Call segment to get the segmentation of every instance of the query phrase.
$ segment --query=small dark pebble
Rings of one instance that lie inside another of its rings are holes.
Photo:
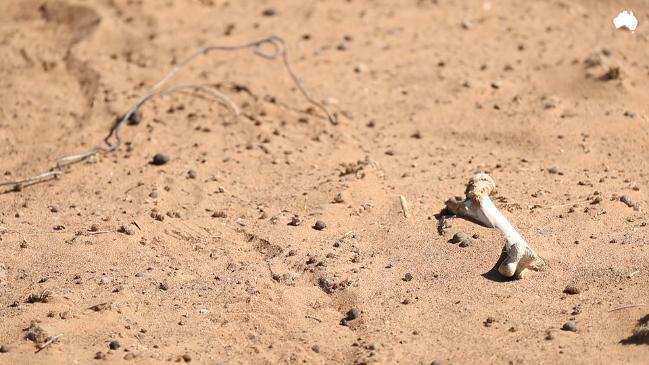
[[[212,213],[212,217],[215,218],[227,218],[227,213],[225,211],[219,210],[220,211],[215,211]]]
[[[135,233],[135,231],[133,229],[126,225],[123,225],[119,227],[117,231],[120,233],[122,233],[128,235],[134,235]]]
[[[190,355],[189,354],[186,354],[182,355],[183,362],[184,361],[188,363],[192,361],[192,359]]]
[[[573,295],[581,293],[581,291],[577,286],[573,285],[567,285],[563,291],[563,292],[567,294]]]
[[[164,164],[168,163],[170,159],[168,155],[162,153],[158,153],[156,154],[155,154],[152,160],[152,164],[158,166],[164,165]]]
[[[163,290],[164,291],[170,290],[169,289],[169,285],[167,283],[163,282],[159,284],[159,289]]]
[[[315,229],[320,231],[321,230],[325,229],[327,226],[325,222],[320,220],[316,221],[313,227]]]
[[[497,320],[493,317],[488,317],[483,323],[485,327],[491,327],[493,323],[497,322],[495,321]]]
[[[552,167],[548,169],[548,172],[551,174],[558,174],[560,172],[558,168],[556,167]]]
[[[361,312],[357,307],[353,307],[347,312],[345,320],[346,319],[348,321],[354,320],[360,317],[361,313]]]
[[[13,350],[16,346],[12,344],[5,344],[0,346],[0,353],[7,353]]]
[[[159,197],[159,193],[157,191],[153,191],[149,193],[149,197],[153,199],[157,199]]]
[[[262,11],[262,15],[266,17],[271,17],[276,15],[277,13],[277,11],[273,8],[267,8]]]
[[[132,126],[140,124],[142,120],[142,116],[141,112],[137,111],[134,111],[129,117],[127,121],[127,124]]]
[[[624,195],[620,197],[620,201],[630,207],[634,208],[637,204],[627,195]]]
[[[413,278],[412,274],[410,273],[406,273],[402,279],[404,281],[408,282],[412,280]]]
[[[300,226],[302,223],[302,221],[300,217],[296,215],[292,217],[290,223],[289,221],[288,225],[293,226]]]
[[[453,235],[453,236],[449,241],[450,243],[455,244],[459,244],[460,247],[466,247],[470,246],[471,242],[471,239],[466,233],[462,232],[458,232]]]
[[[463,232],[458,232],[454,234],[450,241],[450,243],[454,243],[455,244],[463,241],[469,238],[469,236]]]
[[[194,170],[189,170],[188,173],[188,177],[191,179],[196,179],[197,177],[197,172]]]
[[[575,323],[569,321],[565,323],[564,323],[561,329],[564,331],[578,332],[577,331],[577,327]]]
[[[311,348],[315,353],[320,353],[320,346],[318,344],[314,344]]]
[[[165,217],[163,214],[153,211],[155,212],[151,212],[150,217],[158,221],[164,221]]]
[[[635,118],[636,117],[636,113],[631,111],[625,111],[624,114],[624,116],[631,118]]]
[[[112,350],[116,350],[121,347],[121,344],[116,340],[114,340],[109,343],[109,348]]]

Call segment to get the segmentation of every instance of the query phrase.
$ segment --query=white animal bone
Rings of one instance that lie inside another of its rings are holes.
[[[469,181],[465,192],[466,196],[464,200],[458,197],[447,200],[446,204],[447,208],[451,213],[490,228],[497,228],[502,232],[506,240],[504,250],[507,255],[497,270],[504,276],[522,278],[527,269],[537,270],[544,266],[544,262],[533,250],[502,213],[498,209],[489,197],[496,187],[494,180],[488,175],[484,173],[480,173],[473,176]]]

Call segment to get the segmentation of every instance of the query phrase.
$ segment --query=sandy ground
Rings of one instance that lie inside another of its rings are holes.
[[[613,1],[397,1],[69,0],[0,1],[0,172],[5,180],[27,177],[50,168],[59,156],[84,150],[101,141],[117,116],[178,61],[198,47],[211,44],[236,45],[276,33],[286,40],[292,65],[316,99],[323,100],[340,116],[339,126],[332,125],[303,99],[278,61],[263,60],[249,51],[210,54],[183,72],[177,81],[217,83],[243,109],[236,121],[224,106],[188,93],[153,100],[142,109],[142,123],[122,129],[125,144],[113,154],[69,167],[63,178],[0,194],[0,364],[61,364],[189,362],[203,364],[345,363],[423,364],[647,364],[649,340],[635,329],[649,312],[649,196],[649,7],[645,1],[625,1],[641,21],[635,34],[611,27],[621,2]],[[436,218],[448,197],[463,194],[467,179],[478,170],[491,173],[499,187],[495,201],[549,265],[521,280],[504,280],[492,270],[504,244],[500,233],[461,219],[450,219],[440,235]],[[457,231],[474,237],[466,248],[448,242]],[[159,167],[149,163],[157,152],[167,154],[171,161]],[[407,197],[411,216],[404,217],[398,196]],[[561,330],[567,321],[576,326],[576,332]],[[58,340],[37,353],[38,348],[57,335]],[[327,225],[322,231],[312,228],[318,219]],[[358,318],[343,321],[354,307]]]

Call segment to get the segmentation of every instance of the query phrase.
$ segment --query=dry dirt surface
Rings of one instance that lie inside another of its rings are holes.
[[[184,57],[202,45],[237,45],[274,34],[285,38],[291,64],[313,96],[338,114],[339,125],[332,125],[300,95],[280,62],[259,58],[251,51],[209,54],[182,72],[176,81],[215,84],[242,109],[239,119],[208,97],[185,92],[155,99],[143,107],[141,123],[121,130],[125,143],[117,151],[69,167],[61,178],[0,194],[0,364],[206,363],[210,364],[647,364],[649,360],[649,218],[649,7],[646,1],[509,1],[407,0],[400,1],[78,0],[4,0],[0,2],[0,175],[6,181],[47,171],[59,156],[83,151],[101,141],[118,115]],[[446,198],[463,194],[467,179],[478,171],[487,171],[499,185],[495,202],[548,264],[521,280],[504,280],[493,269],[504,243],[501,233],[458,218],[437,222]],[[612,20],[623,6],[635,11],[640,24],[635,33],[613,29]],[[157,152],[170,158],[161,166],[150,163]],[[462,245],[449,242],[458,231],[469,237]],[[402,211],[400,195],[407,199],[409,216]]]

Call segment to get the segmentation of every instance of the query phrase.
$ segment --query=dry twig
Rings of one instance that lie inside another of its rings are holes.
[[[56,161],[56,166],[48,171],[35,176],[17,180],[0,181],[0,186],[13,186],[13,191],[20,191],[23,187],[63,176],[65,166],[85,160],[92,156],[99,154],[107,154],[116,150],[123,143],[119,133],[122,126],[134,117],[145,103],[156,96],[164,96],[182,90],[190,89],[207,93],[225,104],[238,116],[240,110],[231,99],[219,91],[212,85],[178,84],[163,88],[173,77],[198,57],[214,51],[237,51],[247,49],[252,49],[256,55],[269,60],[281,59],[285,69],[298,89],[306,100],[326,114],[331,124],[337,124],[337,118],[335,114],[330,112],[323,104],[317,101],[307,92],[298,76],[294,73],[288,60],[285,40],[277,36],[272,35],[253,42],[234,46],[210,46],[199,49],[177,65],[131,106],[126,113],[115,121],[108,134],[103,140],[103,144],[97,145],[82,153],[64,156]],[[266,46],[272,46],[271,51],[261,49]]]
[[[402,210],[405,218],[409,218],[410,214],[406,197],[402,195],[399,196],[399,197]]]
[[[646,304],[631,304],[629,305],[623,305],[609,310],[609,312],[611,312],[625,309],[637,307],[642,307]]]

